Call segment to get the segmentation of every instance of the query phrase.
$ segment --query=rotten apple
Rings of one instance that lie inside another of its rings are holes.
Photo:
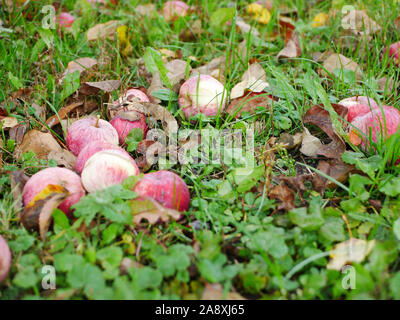
[[[5,239],[0,235],[0,284],[7,278],[8,274],[11,264],[11,258],[12,260],[11,252],[7,243]]]

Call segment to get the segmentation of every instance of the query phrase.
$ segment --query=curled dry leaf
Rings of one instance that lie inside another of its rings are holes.
[[[187,69],[190,73],[191,68],[187,61],[184,61],[179,59],[175,59],[166,63],[165,66],[168,71],[167,76],[175,92],[178,92],[180,87],[180,82],[185,79]]]
[[[39,231],[40,238],[44,240],[49,227],[52,220],[52,213],[55,208],[57,208],[68,195],[69,194],[67,190],[61,186],[55,185],[49,185],[45,190],[41,192],[43,198],[39,197],[38,200],[34,201],[25,208],[21,216],[21,222],[26,229]]]
[[[265,71],[259,63],[254,63],[249,66],[248,70],[246,70],[242,76],[241,81],[232,88],[231,93],[231,100],[243,96],[246,90],[258,93],[262,92],[265,88],[269,86],[269,84],[266,80],[266,75]]]
[[[29,177],[25,174],[23,170],[19,170],[17,171],[11,171],[9,175],[10,176],[11,184],[11,192],[14,202],[14,208],[18,210],[19,209],[23,207],[22,198],[23,193],[23,189],[26,183],[29,179]]]
[[[76,116],[87,114],[91,112],[97,108],[98,106],[97,102],[93,100],[86,100],[85,102],[81,101],[74,102],[68,105],[63,107],[58,111],[58,115],[54,115],[47,120],[46,124],[51,128],[60,123],[60,118],[62,122],[66,117],[69,117],[72,113]]]
[[[112,20],[106,23],[100,24],[98,24],[88,30],[87,35],[87,39],[88,41],[104,39],[114,39],[117,28],[120,23],[120,21]]]
[[[69,74],[77,70],[80,74],[81,73],[88,70],[92,68],[98,64],[97,60],[87,57],[83,57],[85,58],[80,58],[69,62],[65,71],[62,76],[60,80],[60,85],[68,73]]]
[[[330,74],[334,74],[333,73],[335,69],[348,70],[355,72],[357,81],[362,79],[362,71],[358,64],[350,59],[340,54],[332,54],[324,61],[323,66]],[[319,70],[322,76],[328,76],[328,73],[323,69]]]
[[[28,132],[24,137],[21,145],[16,148],[15,154],[17,158],[21,157],[23,153],[33,151],[39,159],[48,160],[48,154],[53,151],[61,151],[62,148],[50,133],[44,133],[34,129]]]
[[[301,144],[303,139],[304,134],[302,132],[298,132],[293,135],[290,134],[286,132],[285,132],[281,134],[277,143],[282,147],[289,150],[294,148]]]
[[[313,157],[314,158],[318,156],[318,152],[323,145],[321,141],[316,137],[312,135],[311,134],[307,128],[304,128],[302,143],[300,151],[303,154],[309,157]]]
[[[48,160],[54,160],[57,164],[58,166],[62,166],[68,169],[73,170],[75,169],[76,157],[77,156],[73,155],[70,151],[65,149],[61,149],[60,151],[51,151],[48,155]]]
[[[288,28],[286,31],[285,42],[285,46],[278,54],[276,59],[278,60],[281,58],[285,58],[292,59],[301,56],[301,48],[298,36],[295,30]]]
[[[277,209],[279,210],[283,210],[288,211],[294,208],[295,208],[294,199],[294,194],[292,190],[285,184],[279,184],[271,189],[269,193],[269,198],[279,200],[280,202]]]
[[[374,20],[370,18],[364,10],[351,10],[347,15],[342,18],[342,25],[345,30],[350,30],[353,34],[357,36],[368,35],[372,35],[376,33],[382,29]]]
[[[295,176],[291,176],[279,175],[277,178],[280,180],[278,181],[282,181],[286,184],[293,190],[301,194],[305,191],[307,190],[305,183],[307,181],[311,181],[312,179],[312,174],[304,173],[302,174],[298,174]]]
[[[29,124],[27,123],[21,123],[14,127],[9,130],[9,138],[17,142],[17,144],[21,144],[23,140],[26,131],[29,127]]]
[[[355,170],[355,167],[344,163],[340,160],[332,159],[334,160],[326,161],[323,160],[319,161],[317,169],[341,183],[345,182],[348,178],[349,174]],[[316,172],[313,179],[313,186],[316,191],[323,193],[326,188],[332,188],[337,185]]]
[[[4,129],[9,129],[14,127],[18,125],[18,121],[17,118],[9,116],[5,117],[0,119],[0,127]]]
[[[138,225],[143,219],[147,220],[151,225],[155,224],[158,222],[167,222],[171,220],[178,220],[182,218],[182,214],[175,210],[163,207],[160,203],[153,199],[148,197],[143,197],[140,199],[131,200],[131,205],[133,216],[133,222]]]
[[[323,130],[332,140],[328,145],[323,145],[316,151],[317,155],[320,155],[335,159],[340,158],[342,153],[346,150],[346,146],[344,142],[340,136],[334,130],[329,112],[323,108],[323,105],[315,105],[308,110],[303,120],[304,123],[309,123],[317,126]],[[348,111],[346,107],[336,104],[332,104],[332,106],[341,118],[345,120]]]
[[[119,80],[105,80],[107,81],[91,82],[87,82],[83,83],[79,91],[80,94],[85,95],[92,95],[96,94],[100,91],[102,91],[106,93],[109,93],[113,91],[118,89],[121,85],[121,81]]]
[[[361,263],[369,254],[372,250],[375,244],[375,240],[369,241],[354,238],[350,238],[349,240],[336,244],[330,254],[331,259],[327,266],[327,269],[332,270],[340,270],[346,265],[350,263]]]
[[[239,117],[243,112],[247,112],[254,113],[258,107],[270,108],[273,104],[274,98],[266,93],[255,93],[253,92],[249,94],[246,94],[242,97],[233,99],[227,107],[226,112],[235,117]]]
[[[215,58],[208,63],[202,66],[192,70],[192,72],[189,77],[191,77],[195,76],[199,74],[204,74],[209,75],[215,78],[224,84],[225,80],[226,58],[225,56],[221,56],[216,58]]]

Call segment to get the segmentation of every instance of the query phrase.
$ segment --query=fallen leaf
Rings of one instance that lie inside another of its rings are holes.
[[[9,175],[10,176],[11,184],[11,193],[13,197],[14,203],[14,208],[18,210],[19,209],[23,207],[22,198],[23,193],[23,189],[26,183],[29,179],[29,178],[24,172],[24,170],[19,170],[15,171],[11,171]]]
[[[81,73],[88,70],[92,68],[98,64],[97,60],[87,57],[83,57],[85,58],[80,58],[69,62],[65,71],[62,76],[60,80],[60,84],[61,84],[66,76],[71,73],[77,71]]]
[[[348,178],[349,174],[355,170],[355,167],[344,163],[340,160],[334,160],[328,161],[320,160],[317,169],[341,183],[345,182]],[[315,190],[321,193],[325,192],[325,188],[330,188],[337,187],[337,185],[319,174],[315,173],[313,180],[313,186]]]
[[[277,209],[279,210],[283,210],[288,211],[294,208],[295,208],[294,199],[294,194],[292,190],[288,188],[288,186],[284,184],[279,184],[271,189],[269,193],[269,198],[279,200],[280,202]]]
[[[149,224],[153,225],[158,222],[167,222],[171,220],[178,220],[182,218],[182,214],[175,210],[164,207],[155,200],[148,197],[144,197],[140,199],[131,200],[131,205],[133,216],[133,222],[138,225],[143,219],[148,220]]]
[[[389,78],[386,76],[383,77],[378,79],[377,81],[379,90],[389,93],[393,92],[394,85],[394,81],[393,78]]]
[[[24,137],[22,142],[20,146],[17,146],[15,153],[16,157],[19,158],[26,152],[33,151],[39,159],[43,159],[47,160],[49,155],[51,151],[56,151],[61,152],[62,148],[50,133],[44,133],[34,129],[28,132]]]
[[[64,119],[70,112],[74,110],[78,107],[83,105],[83,101],[79,101],[70,104],[60,109],[57,114],[49,118],[46,122],[47,125],[51,128],[59,123],[60,123],[60,119]]]
[[[224,83],[225,72],[226,64],[226,58],[225,56],[222,56],[215,58],[208,63],[202,66],[192,70],[192,72],[190,76],[191,77],[195,76],[199,74],[204,74],[212,76],[221,82]]]
[[[286,28],[285,39],[285,46],[278,54],[276,58],[278,60],[281,58],[285,58],[292,59],[301,56],[301,49],[299,39],[297,34],[294,29],[290,28]]]
[[[203,291],[201,298],[201,300],[221,300],[224,298],[223,295],[224,291],[222,285],[218,283],[213,284],[207,283]],[[245,298],[238,293],[234,292],[228,292],[226,296],[226,300],[246,300]]]
[[[157,15],[157,10],[154,4],[143,4],[145,5],[140,5],[136,6],[134,12],[143,17],[150,17],[148,18],[156,17]]]
[[[57,164],[58,166],[62,166],[68,169],[75,170],[76,156],[74,155],[69,151],[65,149],[61,149],[60,151],[56,150],[51,151],[48,155],[47,159],[50,160],[54,160]]]
[[[238,17],[236,21],[236,24],[240,30],[244,35],[247,35],[249,33],[253,36],[258,37],[260,36],[260,32],[255,28],[248,24],[240,17]]]
[[[168,71],[167,76],[175,92],[178,92],[180,87],[180,82],[185,79],[187,69],[190,73],[191,69],[191,68],[187,61],[179,60],[180,59],[175,59],[166,63],[165,66]]]
[[[15,126],[9,130],[9,138],[12,140],[16,141],[16,142],[18,145],[22,143],[26,131],[29,127],[29,124],[27,123],[22,123]]]
[[[346,16],[342,18],[342,22],[341,24],[345,30],[350,30],[350,32],[357,36],[366,35],[372,35],[376,33],[382,29],[374,20],[369,17],[365,11],[361,10],[351,10]]]
[[[313,18],[312,23],[312,27],[315,28],[319,27],[324,26],[326,25],[329,19],[329,18],[328,14],[324,13],[319,13]]]
[[[324,70],[326,69],[327,70],[330,74],[334,74],[334,69],[349,70],[355,72],[357,81],[362,79],[362,71],[358,64],[350,59],[340,54],[332,54],[324,61],[323,65],[324,69],[320,70],[321,75],[326,77],[329,74]]]
[[[269,86],[269,84],[266,80],[266,75],[265,71],[259,63],[254,63],[249,66],[248,70],[246,70],[242,76],[241,81],[232,88],[231,93],[231,100],[243,96],[246,90],[258,93],[264,91],[265,88]]]
[[[59,206],[65,199],[68,195],[68,191],[61,186],[56,186],[50,185],[46,188],[50,190],[48,190],[46,196],[42,199],[37,200],[31,205],[26,206],[20,218],[22,223],[26,229],[31,230],[37,230],[42,240],[45,238],[49,227],[52,220],[52,214],[53,210]]]
[[[307,128],[304,128],[302,143],[301,147],[300,152],[306,156],[314,158],[318,156],[318,152],[323,145],[321,141],[316,137],[312,135],[311,134]]]
[[[91,28],[87,31],[87,39],[88,41],[104,39],[114,39],[117,28],[120,23],[120,21],[112,20],[106,23],[98,24]]]
[[[265,93],[250,93],[242,97],[231,100],[231,101],[226,110],[226,112],[233,116],[237,118],[244,112],[254,113],[257,108],[262,107],[266,108],[271,108],[274,100],[273,97]]]
[[[9,129],[14,127],[18,125],[18,121],[17,118],[8,116],[1,119],[0,120],[0,127],[4,129]]]
[[[361,263],[369,254],[372,250],[375,244],[375,240],[369,241],[354,238],[350,238],[349,240],[336,244],[330,254],[331,259],[327,266],[327,269],[332,270],[340,270],[346,265],[350,263]]]
[[[294,148],[301,144],[304,136],[304,133],[300,132],[298,132],[293,135],[290,134],[286,132],[283,132],[280,136],[278,141],[277,142],[280,146],[284,148],[289,150]]]
[[[304,174],[298,174],[295,176],[291,176],[279,175],[277,178],[281,181],[282,181],[294,190],[295,190],[300,193],[302,193],[307,190],[305,183],[307,181],[311,181],[312,179],[312,174],[308,173],[307,174],[303,173]]]
[[[120,87],[122,81],[118,80],[105,80],[107,81],[91,82],[84,82],[79,90],[79,93],[83,95],[91,95],[96,94],[100,91],[102,91],[106,93],[109,93],[116,90]]]
[[[303,123],[310,123],[319,127],[330,137],[332,141],[328,145],[323,145],[318,149],[316,153],[323,156],[330,158],[340,158],[342,153],[346,150],[346,146],[344,142],[340,136],[336,134],[335,130],[334,130],[329,112],[321,105],[316,105],[308,109],[303,119]],[[346,107],[336,104],[332,104],[332,106],[338,114],[340,118],[345,119],[347,114],[348,109]]]

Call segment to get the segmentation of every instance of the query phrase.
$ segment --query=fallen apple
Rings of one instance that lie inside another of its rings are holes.
[[[10,249],[5,239],[0,235],[0,284],[7,278],[11,264],[11,258],[12,258]]]
[[[351,122],[358,116],[368,113],[372,110],[378,108],[379,108],[379,106],[376,101],[371,98],[364,96],[354,96],[356,97],[352,97],[341,100],[338,104],[342,105],[348,108],[347,119],[350,123]]]
[[[138,175],[140,172],[133,158],[132,158],[124,152],[114,149],[110,149],[106,150],[100,151],[90,157],[86,162],[81,175],[83,185],[88,192],[93,192],[104,189],[113,185],[120,184],[129,176]]]
[[[384,141],[399,130],[400,120],[400,111],[391,106],[382,106],[382,108],[377,108],[367,113],[355,117],[350,128],[349,138],[352,143],[356,145],[361,145],[364,149],[368,144],[370,133],[372,141],[376,143],[379,135],[383,136]]]
[[[186,118],[201,113],[210,116],[214,116],[223,111],[226,105],[227,99],[227,92],[224,88],[224,85],[214,78],[207,75],[198,75],[189,79],[181,86],[179,94],[179,106],[183,111],[186,117]]]
[[[388,48],[389,52],[388,51],[389,58],[393,59],[394,62],[398,67],[400,63],[400,41],[395,43],[394,43]],[[385,52],[387,50],[386,48]]]
[[[111,143],[111,144],[118,145],[118,133],[112,125],[108,122],[104,120],[98,118],[92,117],[87,117],[89,118],[84,118],[73,123],[69,128],[67,132],[66,143],[69,150],[76,156],[78,156],[81,150],[89,143],[93,141],[98,140]]]
[[[123,117],[118,115],[113,118],[110,122],[110,123],[116,130],[118,134],[120,145],[124,144],[125,140],[129,133],[132,129],[137,128],[141,129],[143,132],[143,136],[144,138],[147,132],[146,118],[143,114],[139,113],[138,114],[140,115],[140,119],[135,121],[131,121],[123,118]]]
[[[69,196],[57,207],[68,215],[70,212],[70,207],[74,204],[78,202],[85,193],[81,182],[81,178],[74,172],[68,169],[59,167],[55,167],[53,168],[47,168],[40,171],[33,175],[26,183],[23,190],[23,202],[24,206],[28,206],[32,205],[34,201],[41,197],[41,193],[50,185],[58,185],[63,187],[69,192]]]
[[[76,172],[80,174],[81,174],[85,164],[90,157],[96,153],[100,151],[113,149],[114,150],[118,150],[122,152],[120,153],[125,153],[127,157],[130,157],[129,153],[128,153],[122,148],[113,144],[99,140],[94,140],[96,141],[91,142],[84,147],[81,151],[76,159],[75,168]]]
[[[181,211],[188,211],[190,200],[190,194],[187,186],[183,179],[171,171],[161,170],[162,171],[153,172],[145,174],[141,180],[136,184],[133,190],[141,197],[149,197],[161,203],[164,207]]]
[[[164,5],[163,10],[163,14],[164,18],[168,21],[171,21],[175,19],[175,18],[182,17],[186,16],[189,9],[189,7],[185,2],[181,1],[166,1]]]
[[[68,28],[72,27],[72,25],[75,19],[70,13],[65,12],[61,12],[55,19],[56,19],[56,23],[57,23],[62,27]]]

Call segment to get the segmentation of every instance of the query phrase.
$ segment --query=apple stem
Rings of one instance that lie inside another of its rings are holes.
[[[97,115],[97,121],[95,125],[95,127],[98,127],[99,122],[100,118],[100,115]]]

